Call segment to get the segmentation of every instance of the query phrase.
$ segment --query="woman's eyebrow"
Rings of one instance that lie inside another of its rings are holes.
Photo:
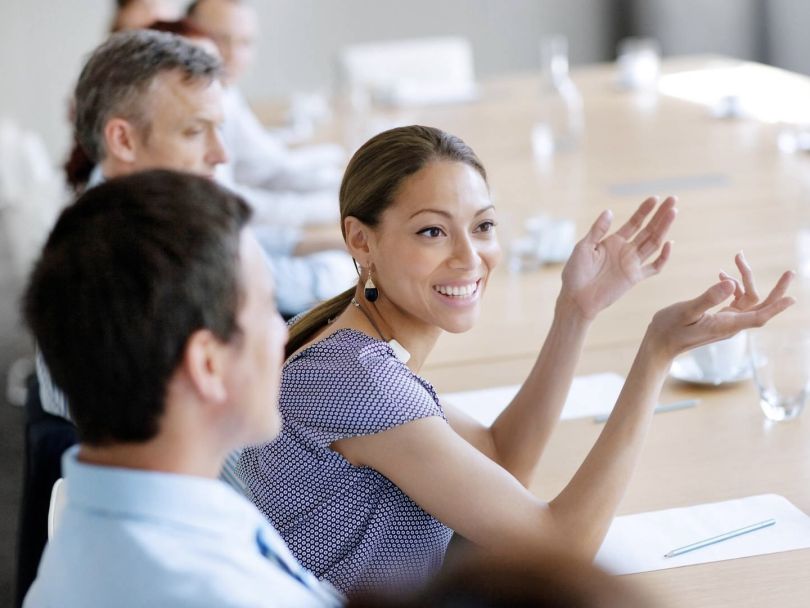
[[[452,214],[446,211],[437,209],[428,208],[426,209],[422,209],[417,211],[408,218],[411,219],[416,216],[423,213],[433,213],[441,215],[452,219]],[[479,210],[475,214],[475,216],[481,215],[483,213],[491,209],[494,209],[494,205],[491,204]]]

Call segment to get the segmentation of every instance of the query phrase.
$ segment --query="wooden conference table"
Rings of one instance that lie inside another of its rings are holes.
[[[810,326],[810,259],[801,260],[801,238],[810,228],[810,156],[805,153],[784,154],[776,146],[778,126],[752,118],[718,119],[705,106],[668,96],[617,90],[612,64],[574,69],[573,78],[585,98],[585,139],[575,151],[554,158],[552,167],[538,167],[531,158],[530,133],[535,119],[539,86],[537,74],[524,74],[482,83],[482,97],[476,102],[399,111],[394,120],[434,125],[463,137],[477,152],[486,166],[501,221],[500,234],[507,239],[527,217],[539,213],[574,219],[580,236],[603,208],[611,208],[619,225],[647,194],[679,195],[679,216],[670,234],[675,243],[672,259],[661,274],[639,285],[599,317],[590,330],[578,374],[609,371],[626,374],[646,326],[655,311],[676,301],[694,297],[716,280],[718,270],[734,271],[733,254],[743,248],[757,275],[761,291],[767,291],[784,269],[803,270],[792,292],[800,301],[777,322],[795,328]],[[670,380],[665,387],[661,403],[692,397],[702,400],[697,407],[656,416],[639,465],[618,512],[623,514],[677,507],[767,493],[781,494],[810,514],[810,413],[788,423],[767,423],[760,411],[753,381],[716,388],[703,388]],[[560,266],[522,273],[511,273],[504,264],[490,281],[478,327],[463,335],[444,335],[422,372],[441,393],[519,383],[528,371],[550,323],[559,282]],[[805,606],[810,600],[810,549],[633,575],[627,578],[667,606]],[[551,498],[566,484],[603,427],[588,418],[561,422],[552,439],[532,488],[540,497]],[[708,57],[666,61],[663,74],[734,65],[739,62]],[[763,91],[791,75],[761,68]]]

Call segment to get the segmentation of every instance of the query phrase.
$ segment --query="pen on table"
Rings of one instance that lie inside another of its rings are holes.
[[[699,404],[700,400],[698,399],[687,399],[657,406],[654,410],[654,414],[663,413],[685,409],[693,407]],[[594,417],[594,423],[602,423],[607,421],[609,414],[601,414]]]
[[[700,541],[673,550],[665,554],[664,557],[669,558],[684,554],[704,547],[728,540],[743,535],[768,527],[775,525],[776,520],[772,518],[763,521]]]

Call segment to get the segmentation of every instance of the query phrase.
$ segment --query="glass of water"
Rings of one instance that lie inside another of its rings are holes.
[[[754,378],[759,392],[761,408],[768,419],[775,421],[781,421],[793,419],[801,413],[805,405],[810,387],[810,332],[771,328],[766,328],[751,333],[749,343]]]

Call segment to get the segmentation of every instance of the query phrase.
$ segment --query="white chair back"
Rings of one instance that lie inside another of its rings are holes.
[[[416,105],[464,101],[476,97],[477,91],[474,74],[472,46],[467,39],[456,37],[444,37],[361,44],[346,47],[340,54],[340,65],[349,90],[365,89],[376,102],[394,105]]]
[[[65,480],[61,478],[54,483],[52,490],[49,506],[48,519],[48,539],[51,539],[60,522],[65,507],[67,496],[66,497],[67,488]]]

